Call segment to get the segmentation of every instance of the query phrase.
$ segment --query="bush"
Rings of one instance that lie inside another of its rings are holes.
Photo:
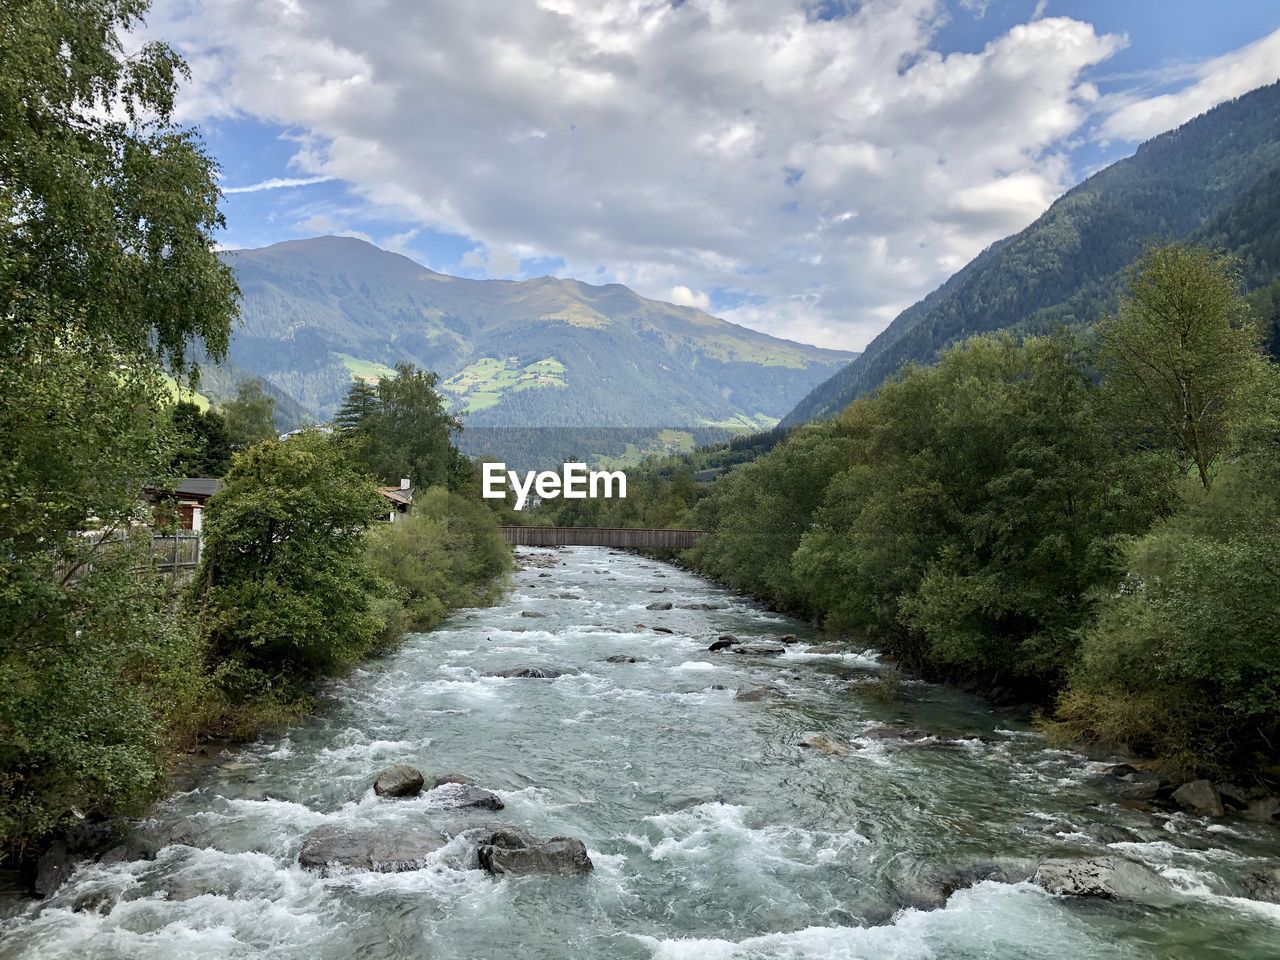
[[[1223,467],[1211,491],[1188,490],[1186,509],[1132,543],[1127,553],[1128,573],[1119,590],[1105,599],[1096,625],[1087,632],[1072,687],[1059,706],[1064,731],[1083,737],[1126,743],[1140,751],[1154,753],[1179,771],[1212,773],[1239,766],[1275,768],[1275,746],[1280,743],[1280,485],[1280,468],[1273,458],[1257,458]]]
[[[388,600],[383,607],[387,625],[385,635],[391,639],[408,629],[427,629],[436,625],[452,609],[491,602],[496,596],[501,577],[511,569],[511,557],[493,513],[484,506],[436,486],[418,495],[410,513],[393,523],[380,526],[369,535],[368,564],[377,575],[396,586],[401,607],[397,611]]]
[[[370,571],[364,554],[365,530],[383,508],[374,483],[350,464],[338,447],[314,431],[281,442],[269,441],[236,456],[223,489],[209,501],[204,533],[204,551],[195,586],[195,602],[221,681],[233,700],[298,692],[300,682],[340,671],[364,655],[377,642],[383,627],[373,602],[388,586]]]

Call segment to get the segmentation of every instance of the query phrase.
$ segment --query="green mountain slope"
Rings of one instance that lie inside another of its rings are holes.
[[[693,309],[647,299],[620,285],[597,286],[550,277],[521,281],[480,281],[446,276],[354,238],[321,237],[225,254],[243,290],[242,323],[231,341],[230,362],[282,389],[323,419],[333,414],[354,377],[375,377],[402,360],[439,373],[443,390],[470,430],[480,427],[758,427],[772,424],[815,386],[855,355],[768,337]]]
[[[1267,180],[1280,165],[1280,83],[1244,95],[1142,145],[1134,155],[1102,170],[1065,194],[1026,230],[991,246],[934,292],[903,312],[859,357],[803,399],[782,421],[787,426],[834,414],[859,395],[874,389],[906,361],[931,362],[945,345],[974,333],[1000,329],[1043,332],[1059,324],[1079,327],[1091,323],[1114,303],[1124,269],[1152,242],[1188,238],[1216,238],[1220,244],[1230,232],[1229,250],[1240,248],[1264,225],[1261,201],[1273,190]],[[1275,268],[1274,245],[1266,255]]]

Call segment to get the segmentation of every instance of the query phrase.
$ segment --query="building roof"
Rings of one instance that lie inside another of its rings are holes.
[[[407,506],[411,505],[413,497],[413,488],[403,488],[399,486],[383,486],[379,488],[379,492],[382,496],[398,506]]]
[[[217,478],[201,477],[183,478],[172,490],[177,495],[205,499],[219,491],[223,485],[222,479]]]

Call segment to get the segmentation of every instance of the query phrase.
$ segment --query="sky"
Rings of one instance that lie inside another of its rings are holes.
[[[179,120],[197,129],[220,165],[227,223],[220,245],[236,249],[325,234],[355,235],[444,273],[480,278],[572,277],[591,283],[624,282],[645,296],[686,304],[773,335],[831,347],[861,349],[897,315],[996,240],[1026,227],[1068,188],[1150,138],[1225,100],[1280,78],[1280,3],[1268,0],[362,0],[155,0],[147,22],[126,45],[162,38],[186,56],[192,73],[179,98]]]

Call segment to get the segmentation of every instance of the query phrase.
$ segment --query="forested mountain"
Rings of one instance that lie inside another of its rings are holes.
[[[352,238],[322,237],[224,254],[243,290],[242,323],[233,336],[230,358],[238,367],[286,391],[322,419],[333,415],[354,377],[372,378],[389,373],[394,363],[407,362],[439,374],[442,392],[470,429],[477,427],[736,427],[751,429],[772,425],[807,392],[854,356],[770,337],[710,316],[701,310],[650,300],[619,284],[599,286],[549,276],[525,281],[469,280],[436,273],[407,258]]]
[[[1206,241],[1241,254],[1250,287],[1262,286],[1280,274],[1280,84],[1274,83],[1226,103],[1142,145],[1133,156],[1109,166],[1066,193],[1026,230],[992,245],[939,288],[900,314],[863,354],[803,399],[783,421],[787,426],[834,414],[859,395],[874,389],[906,361],[931,362],[944,346],[975,333],[1002,329],[1043,333],[1060,324],[1082,328],[1112,308],[1121,289],[1124,271],[1152,242],[1185,239]]]

